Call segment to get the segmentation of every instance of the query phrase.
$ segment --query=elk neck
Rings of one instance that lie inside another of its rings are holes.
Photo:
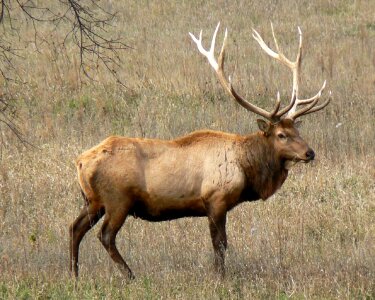
[[[271,139],[266,137],[261,131],[247,136],[245,136],[240,147],[241,155],[240,163],[243,169],[246,179],[245,189],[242,194],[243,200],[256,200],[260,198],[265,200],[271,196],[281,187],[288,175],[288,170],[285,168],[283,160],[279,156],[273,144]]]

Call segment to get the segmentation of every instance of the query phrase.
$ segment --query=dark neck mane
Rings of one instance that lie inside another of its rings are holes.
[[[288,173],[284,166],[284,164],[277,155],[273,146],[265,136],[260,132],[245,137],[241,146],[242,154],[241,164],[246,175],[247,181],[245,189],[245,193],[264,200],[273,195],[276,191],[284,182],[287,177]],[[254,199],[246,199],[250,201]]]

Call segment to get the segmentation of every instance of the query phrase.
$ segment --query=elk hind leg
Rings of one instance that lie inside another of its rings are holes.
[[[70,234],[70,271],[74,273],[75,277],[78,277],[78,267],[79,247],[80,243],[84,236],[99,220],[103,216],[104,212],[103,208],[86,201],[86,205],[81,211],[79,215],[76,219],[70,226],[69,230]]]
[[[131,270],[119,252],[116,246],[116,236],[118,232],[124,223],[128,213],[129,209],[126,207],[119,207],[107,208],[106,206],[106,213],[104,221],[101,229],[98,235],[98,237],[113,261],[115,262],[119,269],[122,274],[128,279],[134,279],[134,276]]]

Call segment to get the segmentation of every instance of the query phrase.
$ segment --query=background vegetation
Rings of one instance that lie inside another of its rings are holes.
[[[375,121],[375,1],[290,1],[103,1],[107,9],[119,11],[110,31],[123,37],[126,44],[134,48],[122,52],[123,67],[117,74],[128,88],[122,89],[104,69],[95,73],[95,81],[80,80],[80,65],[75,47],[52,46],[63,35],[45,25],[38,31],[50,41],[49,47],[36,47],[32,42],[28,43],[23,56],[15,59],[14,65],[24,81],[7,83],[7,88],[13,91],[19,129],[35,147],[26,147],[18,142],[17,137],[1,127],[0,190],[0,298],[18,299],[51,298],[80,299],[152,298],[191,299],[218,298],[222,299],[263,298],[348,298],[375,299]],[[81,245],[81,277],[76,287],[68,274],[68,226],[76,217],[82,204],[73,161],[78,154],[112,134],[170,139],[197,129],[207,128],[244,134],[256,130],[256,116],[245,111],[225,95],[208,65],[198,52],[187,34],[204,28],[204,40],[208,42],[219,19],[229,30],[227,74],[234,74],[234,85],[246,98],[265,108],[271,108],[278,89],[286,102],[290,98],[291,76],[288,70],[268,58],[251,37],[252,28],[257,29],[268,42],[272,41],[270,21],[274,24],[279,42],[287,56],[294,57],[297,47],[297,26],[301,26],[304,34],[304,54],[301,93],[307,97],[316,93],[326,78],[334,99],[325,111],[304,117],[302,134],[317,153],[317,161],[310,165],[297,166],[279,192],[268,201],[240,205],[229,214],[228,225],[229,245],[226,280],[219,280],[211,268],[213,257],[206,218],[186,219],[171,222],[151,223],[129,218],[118,236],[118,245],[137,277],[133,283],[126,285],[96,237],[100,224],[88,233]],[[21,38],[26,39],[33,30],[32,24],[23,23]]]

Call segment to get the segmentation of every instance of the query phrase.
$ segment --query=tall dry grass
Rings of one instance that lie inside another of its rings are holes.
[[[36,148],[23,148],[9,132],[2,131],[3,146],[0,167],[0,298],[96,298],[222,298],[375,298],[375,160],[374,156],[375,136],[375,22],[373,16],[375,5],[372,1],[252,1],[179,1],[128,1],[108,2],[108,8],[117,9],[120,13],[114,30],[122,33],[126,42],[135,48],[123,54],[124,64],[121,74],[128,88],[124,91],[114,84],[108,74],[99,71],[95,82],[80,82],[78,66],[73,49],[43,48],[38,53],[31,43],[24,57],[17,65],[27,84],[12,86],[16,93],[20,127]],[[187,33],[204,29],[204,38],[208,41],[219,19],[229,30],[227,70],[234,75],[234,84],[246,98],[263,107],[270,108],[278,89],[286,102],[290,96],[291,76],[287,70],[264,55],[250,35],[252,27],[256,28],[268,42],[272,41],[269,21],[273,21],[280,44],[288,56],[294,56],[297,46],[297,24],[304,32],[304,55],[301,87],[303,95],[309,96],[318,90],[325,78],[334,100],[324,111],[304,118],[303,135],[318,154],[315,164],[295,168],[280,191],[268,201],[241,205],[230,212],[228,222],[229,248],[227,258],[227,278],[221,282],[211,270],[212,254],[207,223],[204,218],[186,219],[171,222],[151,223],[129,218],[118,236],[118,245],[138,279],[129,285],[125,284],[95,236],[100,224],[87,234],[81,246],[81,277],[76,287],[68,274],[68,226],[77,215],[82,203],[72,162],[79,153],[112,134],[165,138],[172,138],[197,129],[208,128],[240,133],[255,131],[255,116],[245,111],[225,95],[208,65],[196,50]],[[54,41],[61,34],[46,27],[41,32]],[[31,30],[26,23],[24,34]]]

